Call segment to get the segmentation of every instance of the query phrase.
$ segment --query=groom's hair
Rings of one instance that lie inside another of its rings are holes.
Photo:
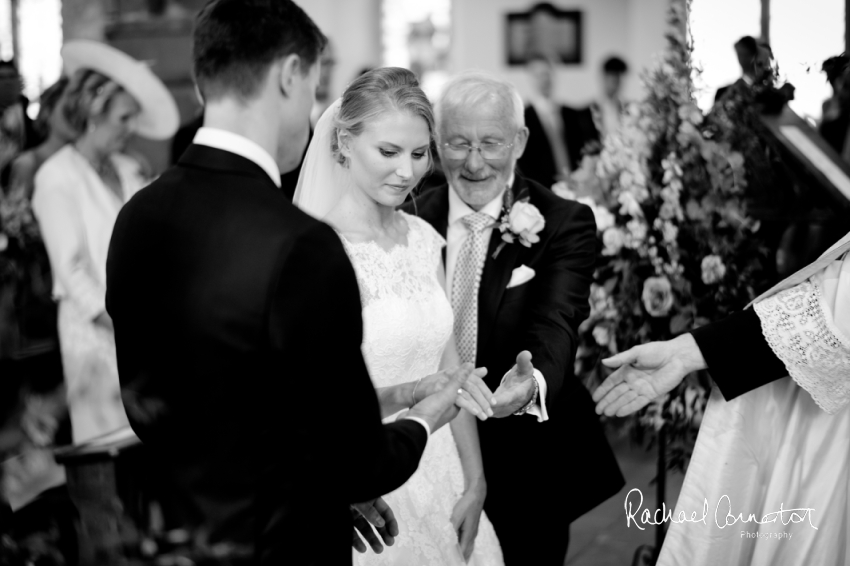
[[[302,61],[302,72],[307,73],[327,44],[327,39],[306,13],[291,0],[210,0],[198,14],[195,27],[193,51],[195,80],[204,99],[209,100],[232,94],[243,100],[249,100],[255,96],[274,62],[292,54],[297,55]]]

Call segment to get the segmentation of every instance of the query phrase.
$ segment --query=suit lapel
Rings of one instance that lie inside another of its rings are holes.
[[[508,284],[522,247],[518,242],[512,244],[506,243],[494,258],[497,249],[503,241],[498,228],[494,228],[492,232],[482,275],[478,298],[479,308],[478,341],[478,350],[480,355],[481,346],[487,343],[494,325],[499,305]],[[524,198],[525,182],[518,173],[511,189],[514,195],[520,198]]]

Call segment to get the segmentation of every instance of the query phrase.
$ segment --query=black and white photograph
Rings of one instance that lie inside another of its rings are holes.
[[[0,566],[850,566],[850,0],[0,0]]]

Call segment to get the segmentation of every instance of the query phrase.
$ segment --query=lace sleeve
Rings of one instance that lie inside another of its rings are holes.
[[[828,313],[820,287],[810,280],[775,295],[753,306],[760,320],[764,337],[775,354],[783,362],[793,380],[811,395],[820,408],[831,415],[850,403],[850,342],[836,327]]]

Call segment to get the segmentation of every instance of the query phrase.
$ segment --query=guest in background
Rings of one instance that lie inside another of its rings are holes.
[[[5,317],[4,323],[13,327],[13,338],[8,346],[15,364],[28,379],[44,382],[43,387],[54,388],[61,383],[61,363],[58,352],[57,320],[56,305],[52,298],[52,281],[48,257],[38,231],[38,227],[32,218],[31,204],[34,188],[34,176],[42,164],[77,135],[64,117],[62,101],[68,81],[65,77],[46,90],[41,96],[39,113],[34,124],[37,135],[44,140],[40,145],[20,155],[12,162],[9,182],[2,197],[2,221],[7,232],[16,239],[17,259],[20,263],[20,274],[15,283],[15,309]]]
[[[750,36],[744,36],[734,44],[736,55],[742,70],[742,76],[735,83],[719,88],[715,96],[715,104],[722,99],[729,89],[750,89],[753,85],[764,81],[771,72],[771,66],[772,52],[769,47],[765,45],[761,47],[758,41]]]
[[[16,191],[21,191],[27,199],[31,199],[34,191],[34,178],[37,171],[43,163],[64,146],[78,137],[78,132],[71,126],[64,113],[64,95],[68,85],[68,77],[63,77],[44,91],[40,98],[40,108],[34,124],[34,130],[43,141],[40,145],[20,155],[12,164],[10,183],[6,193],[11,194]]]
[[[602,76],[603,92],[602,97],[591,105],[591,109],[595,126],[603,137],[608,134],[619,129],[622,114],[625,107],[621,97],[622,83],[624,75],[628,72],[628,67],[625,61],[618,57],[614,56],[607,59],[602,65]]]
[[[828,59],[823,63],[822,70],[827,74],[827,79],[833,90],[832,96],[823,103],[823,114],[818,129],[824,140],[844,158],[847,159],[844,153],[850,127],[850,84],[847,80],[847,75],[850,70],[850,58],[845,53]]]
[[[30,102],[23,94],[23,81],[18,71],[14,61],[0,61],[0,185],[4,186],[8,183],[9,167],[13,159],[21,152],[36,146],[41,142],[41,138],[36,132],[32,121],[26,113]]]
[[[65,482],[64,470],[53,458],[53,446],[71,442],[57,332],[57,311],[52,296],[52,283],[48,258],[30,207],[34,175],[40,165],[75,135],[62,116],[61,101],[68,79],[62,79],[42,93],[39,114],[34,123],[35,136],[46,141],[13,159],[10,169],[9,182],[0,194],[0,227],[7,241],[6,257],[0,260],[15,267],[2,275],[0,323],[0,350],[3,358],[0,362],[0,428],[0,501],[6,501],[15,512],[14,521],[23,529],[27,529],[26,517],[33,516],[32,509],[57,496],[61,490],[58,486]]]
[[[185,151],[192,142],[197,131],[202,127],[204,118],[204,101],[196,85],[194,91],[199,106],[195,111],[194,118],[184,124],[182,124],[172,139],[169,165],[173,165],[177,163]]]
[[[846,76],[845,76],[850,58],[845,54],[827,58],[822,65],[822,71],[826,74],[828,82],[832,89],[832,95],[822,104],[822,120],[831,120],[837,118],[842,109],[840,95]]]
[[[65,116],[80,136],[73,144],[66,145],[46,161],[36,175],[33,208],[40,225],[54,275],[54,293],[59,301],[58,326],[74,443],[79,443],[128,425],[120,395],[112,321],[105,309],[105,281],[106,257],[114,223],[123,204],[145,184],[139,163],[122,153],[131,135],[135,133],[154,139],[170,138],[177,129],[178,119],[176,104],[165,87],[147,67],[119,51],[94,41],[74,41],[62,48],[65,65],[72,77],[66,91]]]
[[[194,118],[180,127],[174,137],[172,141],[170,159],[170,165],[176,164],[179,159],[191,143],[195,135],[202,125],[204,117],[203,107],[201,107]]]
[[[315,100],[310,117],[312,130],[324,112],[331,104],[334,100],[331,89],[333,74],[336,64],[334,47],[329,39],[328,42],[321,54],[319,71],[320,71],[318,84],[316,89]],[[297,173],[295,176],[297,181]]]
[[[569,173],[579,166],[583,149],[588,142],[599,140],[599,133],[593,123],[593,118],[589,109],[574,109],[560,104],[553,99],[554,75],[554,66],[551,59],[541,55],[533,55],[528,59],[527,68],[531,84],[531,93],[524,113],[526,125],[530,131],[526,150],[518,162],[522,174],[550,188],[554,183],[567,177]]]

